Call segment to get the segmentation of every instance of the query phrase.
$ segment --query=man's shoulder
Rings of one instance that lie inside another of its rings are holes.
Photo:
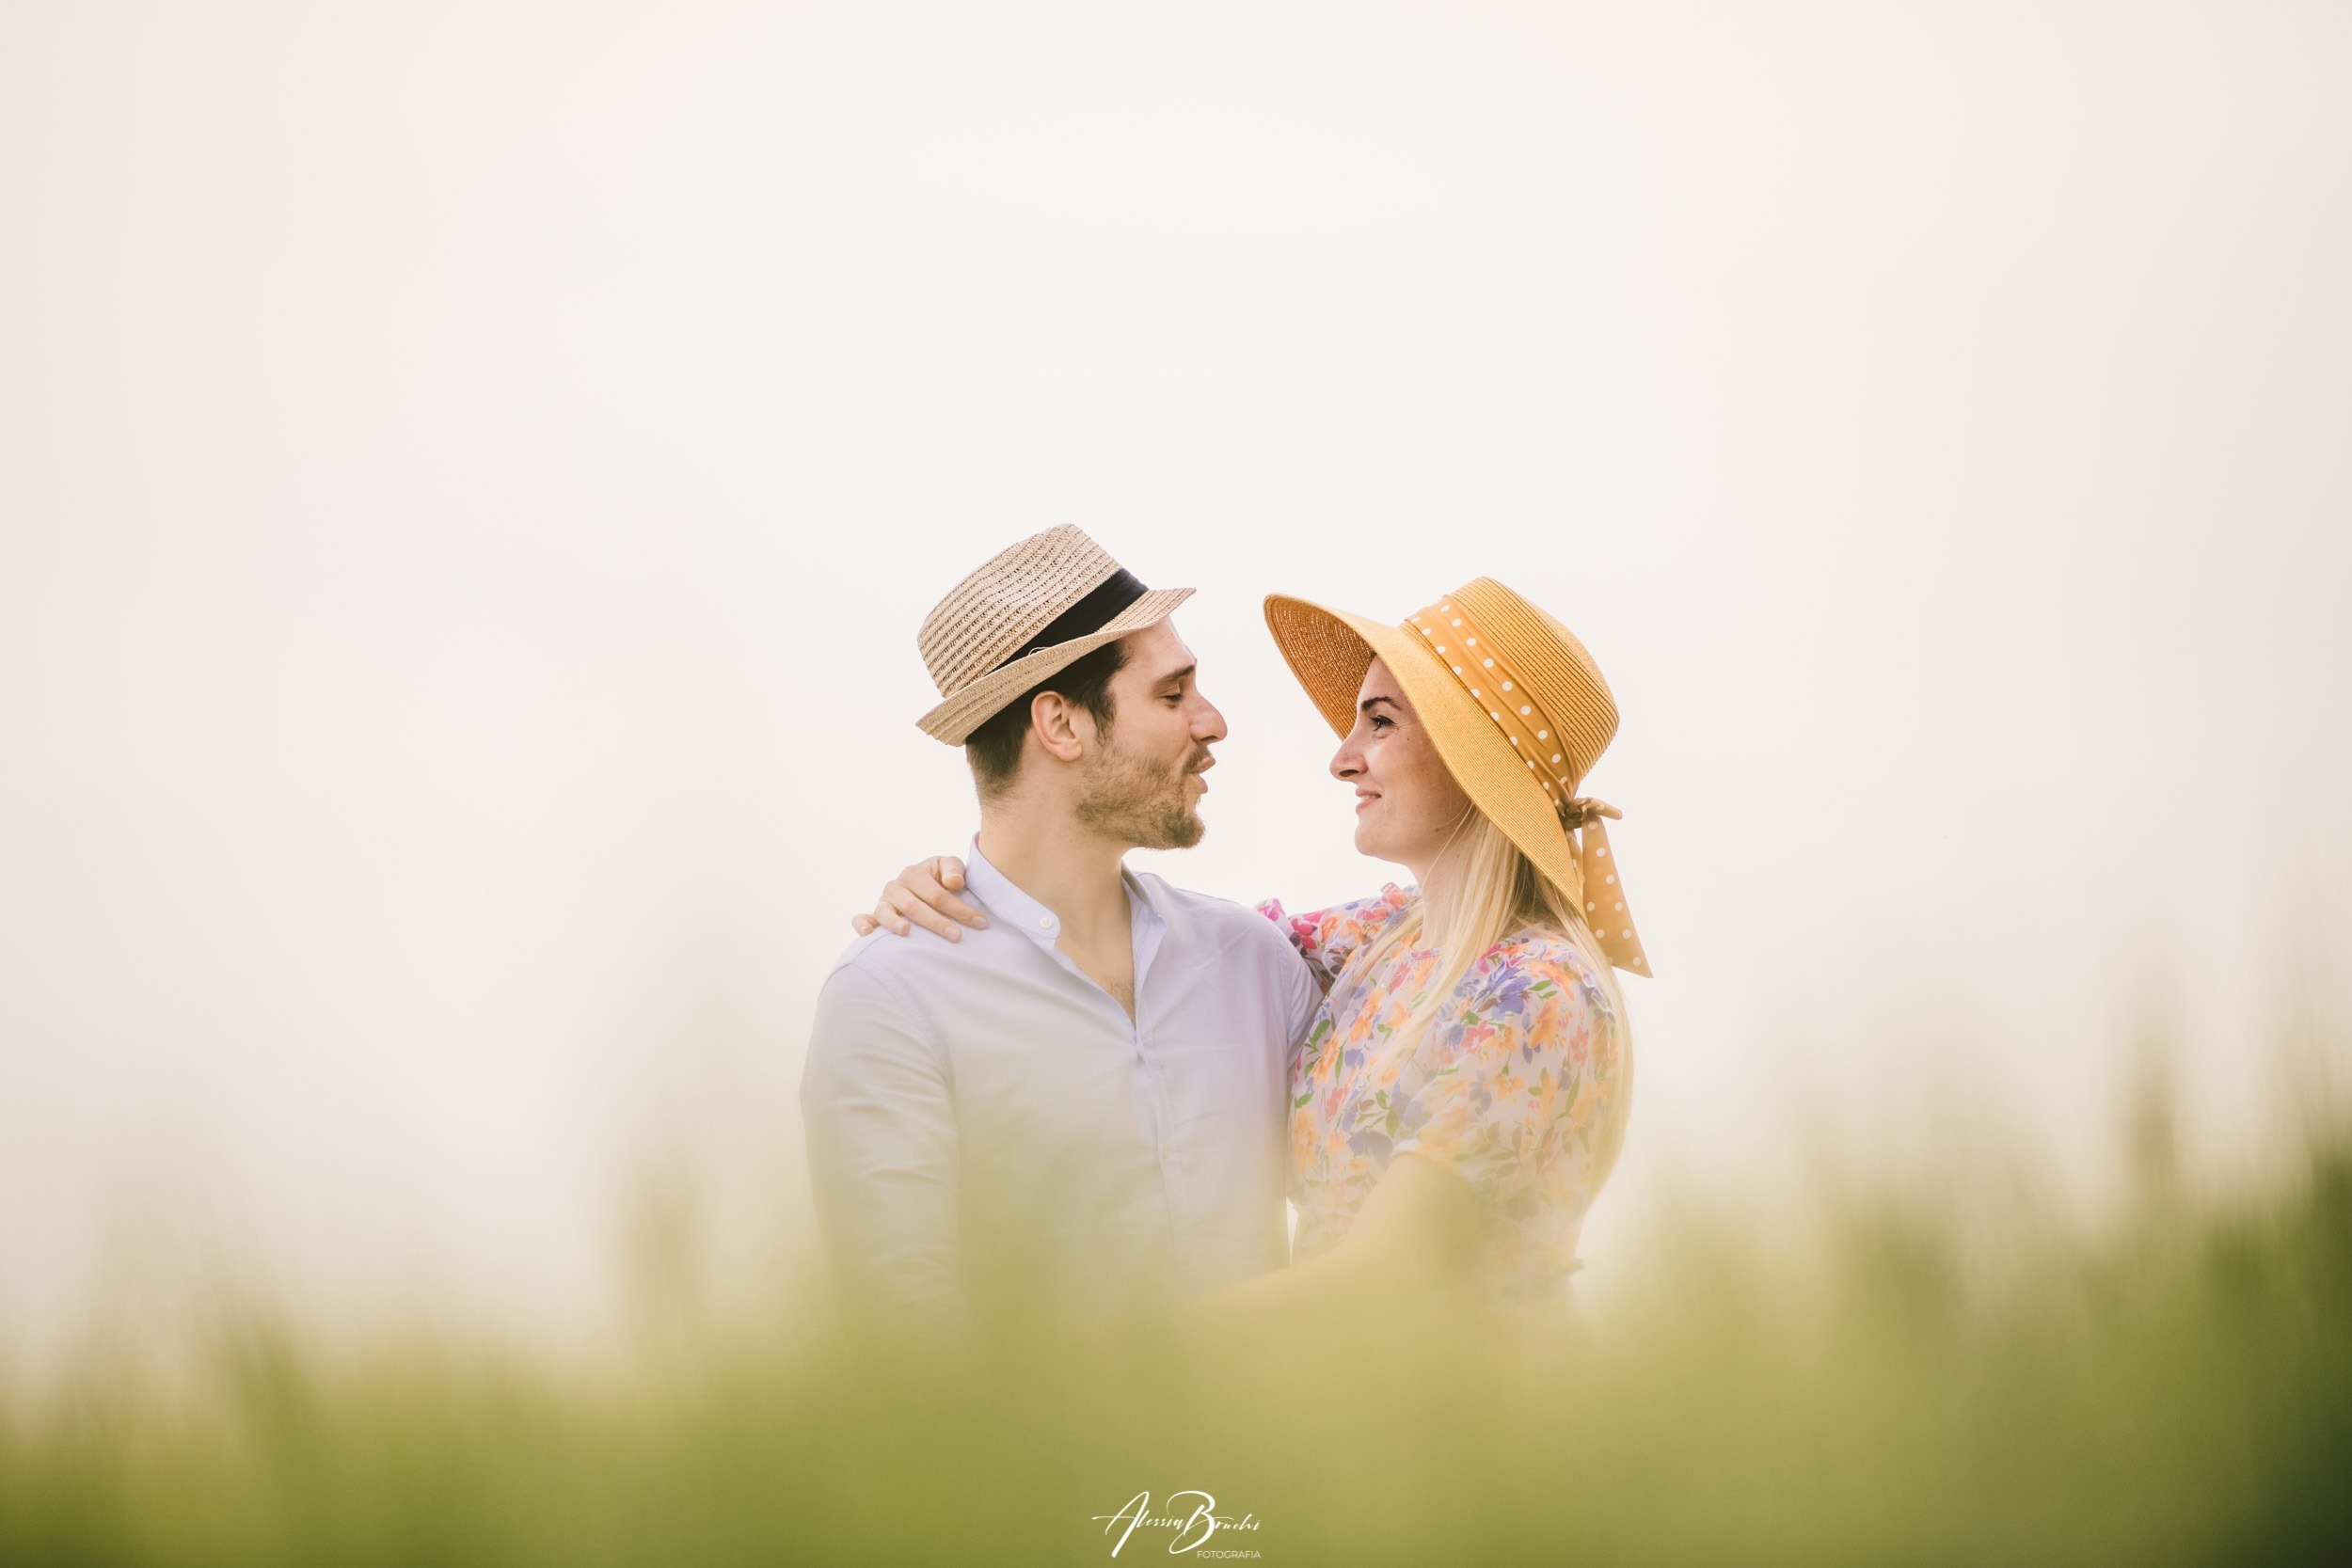
[[[919,927],[906,938],[880,930],[853,940],[838,956],[820,985],[816,998],[811,1059],[851,1044],[898,1034],[926,1041],[934,1053],[945,1053],[952,1036],[957,999],[972,995],[972,987],[992,984],[992,960],[974,950],[987,946],[988,932],[968,931],[955,943]]]
[[[853,940],[842,951],[827,973],[826,985],[869,983],[893,990],[936,981],[943,975],[961,970],[970,963],[970,951],[979,934],[966,929],[961,941],[953,942],[919,927],[905,937],[879,929]]]
[[[1136,873],[1155,909],[1171,929],[1220,945],[1259,951],[1272,958],[1295,958],[1295,949],[1273,921],[1254,908],[1227,898],[1179,887],[1152,873]]]
[[[1180,917],[1205,927],[1220,926],[1252,920],[1263,925],[1271,925],[1248,907],[1227,898],[1181,887],[1152,872],[1135,872],[1136,878],[1144,887],[1154,909],[1166,918]]]

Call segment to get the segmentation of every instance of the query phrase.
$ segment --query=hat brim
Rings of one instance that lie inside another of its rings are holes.
[[[1411,631],[1288,595],[1269,594],[1263,604],[1268,629],[1292,671],[1327,724],[1343,738],[1354,729],[1362,679],[1375,657],[1392,673],[1448,769],[1477,807],[1559,887],[1581,901],[1583,879],[1553,800],[1501,728],[1424,638]]]
[[[1162,621],[1195,592],[1190,588],[1151,590],[1095,632],[1037,651],[984,675],[939,704],[916,721],[924,732],[947,744],[961,747],[974,731],[1018,696],[1093,650]]]

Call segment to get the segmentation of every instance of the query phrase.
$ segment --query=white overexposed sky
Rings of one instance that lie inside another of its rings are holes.
[[[1632,982],[1641,1083],[1626,1168],[1587,1229],[1597,1275],[1631,1242],[1645,1192],[1759,1190],[1832,1145],[1899,1163],[1954,1117],[2009,1123],[2095,1189],[2129,1032],[2174,1040],[2201,1147],[2225,1162],[2260,1143],[2285,975],[2336,975],[2352,850],[2344,810],[2352,544],[2352,11],[2339,5],[122,6],[0,6],[0,1340],[67,1343],[100,1307],[174,1299],[228,1267],[334,1314],[437,1307],[528,1325],[594,1323],[612,1300],[630,1215],[664,1192],[706,1214],[712,1253],[776,1261],[800,1224],[797,1073],[810,995],[882,876],[971,831],[961,762],[912,726],[931,699],[913,633],[952,581],[1019,534],[1074,521],[1152,583],[1200,590],[1177,619],[1230,722],[1200,849],[1138,861],[1201,890],[1311,908],[1393,874],[1354,856],[1324,732],[1262,631],[1258,598],[1277,589],[1395,617],[1473,575],[1501,576],[1576,628],[1609,673],[1626,718],[1589,787],[1626,813],[1615,837],[1658,980]]]

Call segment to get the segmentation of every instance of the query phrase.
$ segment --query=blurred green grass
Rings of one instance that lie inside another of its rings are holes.
[[[1528,1343],[1475,1319],[1406,1319],[1344,1305],[1216,1347],[1143,1323],[1090,1335],[1043,1333],[978,1358],[889,1350],[809,1327],[780,1306],[771,1328],[668,1328],[613,1366],[564,1372],[531,1355],[427,1338],[328,1352],[250,1309],[212,1323],[195,1383],[171,1386],[100,1356],[40,1399],[10,1398],[0,1420],[0,1562],[14,1564],[659,1564],[1104,1561],[1116,1539],[1101,1523],[1136,1495],[1200,1488],[1259,1527],[1206,1543],[1294,1563],[2293,1563],[2352,1560],[2352,1138],[2328,1117],[2281,1117],[2280,1175],[2250,1191],[2208,1193],[2184,1181],[2142,1107],[2136,1203],[2095,1232],[2062,1224],[2028,1180],[1993,1214],[1961,1215],[1929,1185],[1825,1183],[1813,1243],[1791,1250],[1727,1213],[1678,1209],[1588,1332]],[[1164,1556],[1178,1532],[1144,1528],[1120,1556]],[[2002,1267],[1981,1266],[1985,1234],[2001,1237]]]

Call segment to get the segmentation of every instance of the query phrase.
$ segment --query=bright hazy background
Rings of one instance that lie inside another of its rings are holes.
[[[955,578],[1020,534],[1074,521],[1151,582],[1200,589],[1178,620],[1231,723],[1198,851],[1137,859],[1199,889],[1304,907],[1373,889],[1320,727],[1261,629],[1257,599],[1276,588],[1396,616],[1472,575],[1500,575],[1574,626],[1609,672],[1626,721],[1588,787],[1626,812],[1616,837],[1658,981],[1632,981],[1642,1085],[1626,1165],[1587,1227],[1597,1285],[1661,1194],[1786,1192],[1823,1161],[1966,1187],[1984,1177],[1952,1126],[2009,1127],[2095,1213],[2136,1061],[2177,1064],[2192,1148],[2214,1172],[2256,1168],[2279,1092],[2277,998],[2338,990],[2352,842],[2343,804],[2352,630],[2352,9],[2334,5],[1717,6],[113,6],[0,4],[0,1342],[34,1356],[121,1314],[255,1278],[324,1323],[432,1310],[554,1338],[596,1335],[648,1235],[746,1290],[780,1275],[804,1240],[796,1086],[810,997],[879,880],[913,855],[961,847],[974,818],[961,762],[912,726],[930,700],[913,632]]]

